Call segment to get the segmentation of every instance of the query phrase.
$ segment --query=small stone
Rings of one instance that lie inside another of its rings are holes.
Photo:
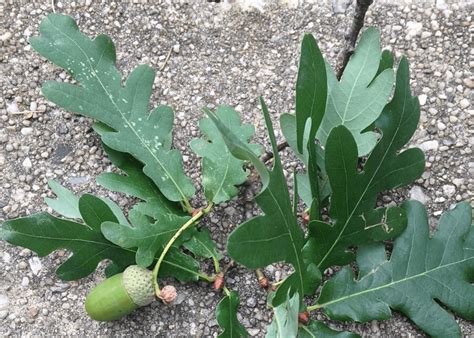
[[[443,11],[447,10],[449,8],[445,1],[446,0],[436,0],[436,8]]]
[[[432,35],[432,33],[427,31],[423,31],[421,34],[421,39],[425,39],[431,37]]]
[[[421,95],[419,95],[418,98],[421,106],[424,106],[426,104],[427,100],[427,95],[423,94]]]
[[[55,285],[49,289],[54,293],[61,293],[69,289],[70,285],[65,283],[55,283]]]
[[[30,169],[32,168],[32,164],[31,160],[27,157],[22,163],[22,166],[26,169]]]
[[[31,318],[35,318],[38,314],[38,312],[39,312],[37,308],[33,307],[31,307],[28,311],[28,313]]]
[[[14,150],[14,148],[12,144],[8,144],[5,146],[5,150],[8,152],[10,152]]]
[[[420,186],[413,186],[410,190],[410,199],[419,201],[420,202],[423,204],[427,204],[426,203],[429,199],[425,194]]]
[[[12,34],[12,33],[8,31],[6,31],[1,37],[0,35],[0,40],[4,42],[9,40],[10,38],[11,40]]]
[[[449,197],[453,196],[455,194],[456,190],[455,186],[448,184],[447,185],[443,185],[442,189],[443,189],[444,194],[448,196]]]
[[[7,103],[7,107],[6,109],[8,113],[15,113],[19,112],[19,110],[16,102],[14,101],[12,102],[8,104]]]
[[[434,151],[438,150],[439,146],[439,142],[436,140],[431,140],[429,141],[423,142],[420,146],[419,145],[420,149],[424,151],[424,152],[432,150]]]
[[[81,185],[85,184],[89,182],[89,177],[81,176],[77,176],[75,177],[71,177],[67,178],[68,182],[72,185]]]
[[[10,263],[11,261],[11,256],[8,252],[4,252],[3,255],[3,261],[6,263]]]
[[[452,182],[455,186],[459,188],[460,186],[464,184],[464,179],[462,178],[456,178],[452,180]]]
[[[406,35],[406,39],[409,40],[418,35],[421,33],[423,27],[422,23],[413,21],[409,21],[406,25],[407,31]]]
[[[22,270],[23,270],[27,268],[28,266],[28,264],[26,262],[22,261],[20,263],[19,261],[18,268]]]
[[[179,44],[175,44],[173,47],[173,52],[177,54],[180,52],[180,46]]]
[[[467,79],[463,79],[463,82],[466,87],[470,88],[474,88],[474,80],[470,78],[465,78]]]
[[[438,129],[442,131],[446,129],[446,126],[443,122],[439,121],[438,120],[437,125]]]
[[[8,310],[9,302],[8,296],[0,294],[0,310]]]
[[[470,106],[470,104],[469,100],[464,98],[465,99],[462,99],[459,103],[460,107],[463,109],[464,109]]]
[[[39,258],[37,257],[33,257],[28,260],[28,261],[31,271],[32,269],[33,274],[37,276],[41,270],[42,268],[42,264]]]
[[[254,308],[256,306],[257,302],[255,298],[253,297],[249,298],[248,298],[246,302],[246,305],[249,307]]]
[[[20,132],[21,132],[22,135],[26,136],[32,134],[33,130],[33,128],[29,127],[24,127],[26,128],[22,128]]]
[[[21,285],[24,286],[28,286],[29,284],[29,278],[25,276],[22,278],[22,280]]]

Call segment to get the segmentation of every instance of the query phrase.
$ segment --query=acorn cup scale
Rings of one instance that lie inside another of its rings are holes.
[[[88,295],[85,302],[85,310],[92,319],[100,321],[110,321],[117,320],[131,313],[139,307],[149,305],[155,298],[152,275],[150,270],[133,265],[126,268],[124,272],[113,276],[105,280],[92,289]]]

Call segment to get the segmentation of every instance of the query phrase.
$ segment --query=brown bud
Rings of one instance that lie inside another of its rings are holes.
[[[191,213],[192,218],[193,217],[197,215],[195,214],[197,214],[203,209],[198,208],[200,209],[193,209]]]
[[[164,303],[168,305],[172,303],[176,298],[177,296],[177,292],[175,287],[170,285],[166,285],[168,286],[163,287],[160,292],[159,297]]]
[[[265,277],[261,277],[263,278],[259,278],[258,282],[259,282],[260,287],[264,289],[267,289],[269,285],[269,282],[267,278]]]
[[[300,324],[307,325],[309,321],[309,313],[306,311],[302,312],[301,311],[298,315],[298,321]]]
[[[215,290],[219,290],[223,288],[224,286],[224,274],[223,272],[219,272],[215,277],[214,283],[213,285]]]

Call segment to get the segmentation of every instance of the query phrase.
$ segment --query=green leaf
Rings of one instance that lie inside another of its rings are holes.
[[[57,199],[45,198],[46,204],[59,214],[65,217],[70,218],[81,219],[81,215],[79,209],[79,198],[72,192],[55,181],[53,180],[48,180],[48,185],[58,198]]]
[[[191,234],[192,237],[187,241],[183,243],[184,247],[191,252],[196,256],[206,258],[213,258],[218,261],[224,256],[219,252],[215,243],[211,238],[210,233],[208,229],[205,228],[200,230],[195,229]]]
[[[68,220],[57,218],[46,213],[41,213],[4,222],[0,230],[2,239],[14,245],[21,246],[33,250],[41,257],[45,256],[58,249],[67,249],[73,252],[73,256],[71,257],[57,269],[56,273],[62,280],[76,280],[87,276],[95,270],[99,262],[105,259],[110,259],[113,263],[107,267],[106,273],[109,277],[124,270],[127,266],[135,264],[136,249],[125,249],[110,242],[96,229],[87,225]],[[195,281],[199,279],[199,264],[191,257],[180,252],[175,248],[171,248],[163,261],[160,271],[160,277],[173,277],[181,281]],[[154,260],[159,259],[155,255]]]
[[[112,191],[119,192],[142,199],[146,203],[141,203],[134,207],[142,213],[151,217],[155,218],[164,213],[183,214],[178,205],[167,200],[159,190],[150,178],[143,173],[143,165],[138,161],[128,154],[116,151],[104,145],[104,150],[107,154],[109,159],[114,165],[122,170],[126,175],[115,173],[103,173],[98,176],[96,180],[98,184]]]
[[[104,222],[118,222],[118,221],[114,213],[109,207],[107,203],[101,199],[90,194],[85,194],[80,197],[79,202],[79,208],[82,218],[86,224],[90,227],[95,231],[100,232],[101,224]]]
[[[200,267],[198,262],[190,256],[182,252],[176,247],[172,247],[167,253],[160,267],[159,277],[162,278],[168,277],[172,277],[182,282],[188,282],[195,281],[199,280],[200,275],[199,272]],[[159,259],[156,255],[155,260]]]
[[[202,163],[202,183],[207,200],[216,204],[229,200],[236,196],[238,193],[236,186],[245,183],[248,173],[243,167],[244,161],[238,159],[232,155],[211,119],[205,118],[199,121],[199,126],[205,137],[204,139],[195,139],[191,141],[190,145],[193,151],[199,156],[203,158]],[[217,106],[216,114],[224,125],[230,130],[257,155],[260,153],[261,147],[255,144],[249,144],[248,141],[253,135],[255,131],[253,126],[248,124],[242,125],[238,114],[233,108],[226,106]]]
[[[282,114],[280,117],[280,127],[283,134],[290,147],[307,168],[310,161],[308,149],[304,147],[302,155],[297,151],[296,124],[296,116],[289,114]],[[317,168],[319,168],[318,172],[317,172],[319,192],[319,201],[324,202],[331,193],[329,182],[325,168],[324,150],[318,145],[316,145],[316,154],[315,159]],[[310,179],[308,173],[299,173],[297,178],[299,195],[305,204],[310,207],[313,201],[313,195],[311,191]],[[308,145],[309,135],[309,130],[307,127],[303,142]],[[315,161],[312,158],[311,161]]]
[[[271,323],[267,328],[266,338],[279,338],[296,337],[298,330],[298,317],[300,305],[299,298],[296,292],[291,298],[287,295],[285,302],[274,308],[273,311],[274,312],[273,319]]]
[[[187,222],[190,218],[189,216],[179,216],[172,214],[162,214],[155,220],[150,220],[147,216],[140,213],[133,209],[128,215],[133,227],[119,224],[115,222],[108,222],[102,223],[101,229],[103,234],[108,240],[117,245],[128,249],[133,248],[137,248],[136,260],[137,264],[143,267],[147,267],[152,264],[155,256],[162,248],[173,236],[181,226]]]
[[[217,306],[216,313],[217,321],[220,327],[224,331],[217,337],[223,338],[227,338],[248,337],[249,335],[244,326],[238,321],[237,314],[237,310],[240,303],[240,300],[237,292],[231,291],[228,295],[221,300]]]
[[[274,163],[273,170],[269,171],[248,146],[244,143],[227,128],[212,111],[206,112],[218,128],[230,151],[238,158],[252,162],[259,173],[262,181],[262,190],[256,198],[257,202],[264,214],[251,219],[245,222],[232,232],[228,239],[227,247],[229,255],[236,261],[252,269],[259,268],[277,262],[284,261],[292,265],[295,272],[285,285],[284,294],[278,297],[275,306],[283,302],[289,291],[291,297],[297,291],[301,298],[309,291],[308,287],[312,289],[315,278],[319,277],[319,272],[316,276],[312,265],[307,266],[303,261],[301,252],[304,242],[304,233],[297,223],[297,219],[293,213],[291,201],[277,148],[276,141],[267,107],[262,99],[260,99],[274,154]]]
[[[379,67],[375,76],[373,80],[371,81],[374,81],[377,76],[387,69],[392,69],[394,65],[394,61],[393,54],[388,50],[384,50],[381,55],[381,57]]]
[[[102,133],[102,139],[105,144],[118,151],[129,153],[144,164],[143,170],[153,181],[168,200],[188,202],[187,198],[193,195],[195,190],[190,179],[184,175],[180,151],[170,149],[169,141],[173,122],[173,112],[169,107],[160,106],[149,113],[148,106],[155,74],[152,69],[144,65],[137,67],[129,76],[123,87],[121,83],[121,76],[115,66],[116,57],[114,45],[109,37],[100,34],[93,41],[80,32],[75,22],[68,16],[57,14],[49,14],[40,24],[41,35],[30,39],[31,46],[45,57],[57,65],[65,69],[72,75],[79,85],[55,82],[46,82],[42,89],[43,93],[49,100],[70,111],[98,120],[114,130]]]
[[[374,147],[377,142],[377,134],[371,131],[360,134],[363,130],[378,118],[387,102],[393,87],[393,73],[392,69],[386,69],[374,79],[378,71],[381,58],[380,35],[376,28],[368,28],[362,35],[354,54],[347,65],[339,83],[331,67],[327,63],[327,74],[329,90],[325,114],[317,135],[321,143],[325,145],[332,129],[340,125],[346,126],[351,132],[356,141],[358,149],[358,156],[367,155]]]
[[[296,120],[297,148],[299,153],[303,153],[303,149],[306,148],[307,143],[304,139],[305,133],[305,129],[308,119],[311,119],[311,125],[309,133],[309,140],[314,140],[317,131],[320,125],[324,115],[326,105],[327,93],[327,88],[325,62],[323,57],[314,38],[311,34],[305,34],[302,41],[300,61],[296,86]]]
[[[333,129],[327,143],[325,151],[325,167],[329,177],[332,193],[329,216],[333,220],[332,224],[317,221],[310,224],[309,239],[305,247],[305,257],[313,260],[321,271],[332,265],[344,265],[352,261],[355,255],[347,249],[353,246],[395,237],[404,227],[403,212],[397,208],[373,210],[377,196],[382,191],[400,187],[411,182],[420,176],[424,169],[424,154],[419,148],[413,148],[401,151],[415,131],[419,117],[419,104],[417,98],[410,95],[408,64],[406,59],[402,59],[397,72],[397,83],[393,99],[385,108],[382,114],[375,124],[382,133],[382,137],[366,161],[362,171],[357,170],[358,160],[357,145],[350,131],[344,125]]]
[[[452,210],[447,212],[441,217],[437,231],[431,239],[429,235],[430,229],[425,209],[421,203],[414,201],[404,203],[408,218],[408,226],[404,233],[395,240],[391,257],[387,261],[383,245],[366,248],[358,253],[358,263],[362,268],[356,281],[351,268],[345,268],[324,285],[318,304],[332,319],[353,320],[363,322],[374,319],[388,319],[391,315],[391,309],[399,311],[408,316],[414,323],[431,336],[440,337],[461,337],[461,331],[453,316],[444,309],[441,304],[468,320],[474,320],[474,287],[471,283],[474,270],[474,227],[472,223],[472,210],[468,203],[460,203]]]
[[[300,338],[333,337],[344,338],[355,338],[360,336],[351,332],[347,332],[337,331],[332,329],[322,322],[313,320],[309,321],[308,325],[300,325],[298,331],[297,337]]]
[[[73,280],[85,277],[95,270],[99,262],[105,259],[110,259],[119,266],[123,268],[134,263],[134,252],[125,250],[113,244],[104,238],[98,229],[87,225],[63,219],[57,218],[46,213],[40,213],[34,215],[7,221],[2,226],[2,238],[11,244],[28,248],[34,251],[41,257],[45,256],[58,249],[68,249],[74,254],[56,270],[58,277],[64,280]]]

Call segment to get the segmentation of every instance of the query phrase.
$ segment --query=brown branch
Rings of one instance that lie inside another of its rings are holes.
[[[260,157],[261,161],[265,163],[272,159],[274,155],[272,151],[267,151]],[[277,148],[278,152],[279,152],[285,149],[288,145],[287,141],[283,141],[277,145]]]
[[[343,72],[350,58],[353,53],[358,36],[363,26],[366,13],[369,7],[373,2],[373,0],[357,0],[355,12],[351,28],[347,33],[345,37],[345,41],[344,46],[338,57],[340,61],[339,62],[340,65],[338,69],[337,76],[338,81],[342,76]]]

